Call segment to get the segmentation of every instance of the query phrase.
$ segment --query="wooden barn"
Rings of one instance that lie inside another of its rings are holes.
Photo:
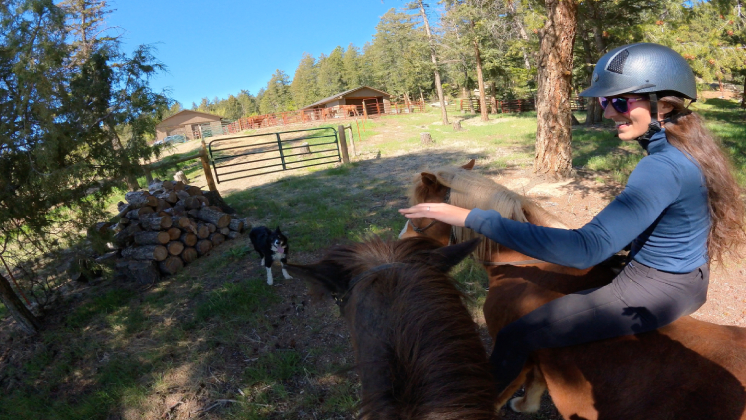
[[[328,110],[351,109],[355,106],[355,110],[361,114],[366,113],[369,115],[388,113],[390,109],[390,94],[367,86],[362,86],[357,88],[342,92],[323,99],[305,107],[301,110],[318,114],[319,110]]]
[[[221,130],[222,117],[207,113],[189,110],[185,110],[165,119],[160,123],[156,125],[156,140],[162,140],[168,136],[180,134],[185,136],[186,140],[192,140],[200,137],[199,126],[204,126],[208,125],[212,128],[214,126],[215,131]]]

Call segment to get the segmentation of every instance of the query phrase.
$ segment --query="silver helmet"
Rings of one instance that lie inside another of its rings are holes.
[[[596,65],[592,77],[591,87],[581,92],[579,96],[592,97],[603,97],[612,96],[628,93],[643,94],[648,93],[657,93],[659,97],[666,95],[672,95],[696,100],[697,93],[694,75],[686,60],[677,52],[667,47],[658,44],[646,43],[638,43],[622,46],[614,49],[603,56]]]

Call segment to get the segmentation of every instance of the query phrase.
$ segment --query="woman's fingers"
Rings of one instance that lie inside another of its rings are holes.
[[[471,210],[469,210],[443,203],[421,203],[406,209],[400,209],[399,212],[407,218],[428,218],[435,219],[454,226],[464,226],[466,218]]]

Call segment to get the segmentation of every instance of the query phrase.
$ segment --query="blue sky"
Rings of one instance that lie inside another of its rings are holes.
[[[217,0],[209,1],[187,0],[110,0],[113,11],[107,18],[109,26],[122,28],[124,51],[129,53],[141,44],[150,44],[156,48],[155,56],[168,67],[167,72],[155,78],[151,84],[156,90],[169,89],[171,97],[189,108],[193,102],[199,103],[202,97],[224,98],[246,88],[254,95],[267,83],[277,68],[285,71],[291,78],[305,51],[317,58],[321,53],[328,54],[338,45],[346,48],[351,42],[360,48],[372,38],[380,18],[388,9],[404,7],[404,0],[325,0],[321,1],[285,0]]]

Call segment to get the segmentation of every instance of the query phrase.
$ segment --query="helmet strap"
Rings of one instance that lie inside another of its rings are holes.
[[[656,93],[650,93],[649,96],[650,106],[650,110],[651,118],[655,121],[659,120],[658,119],[658,108],[657,103],[658,99]]]

